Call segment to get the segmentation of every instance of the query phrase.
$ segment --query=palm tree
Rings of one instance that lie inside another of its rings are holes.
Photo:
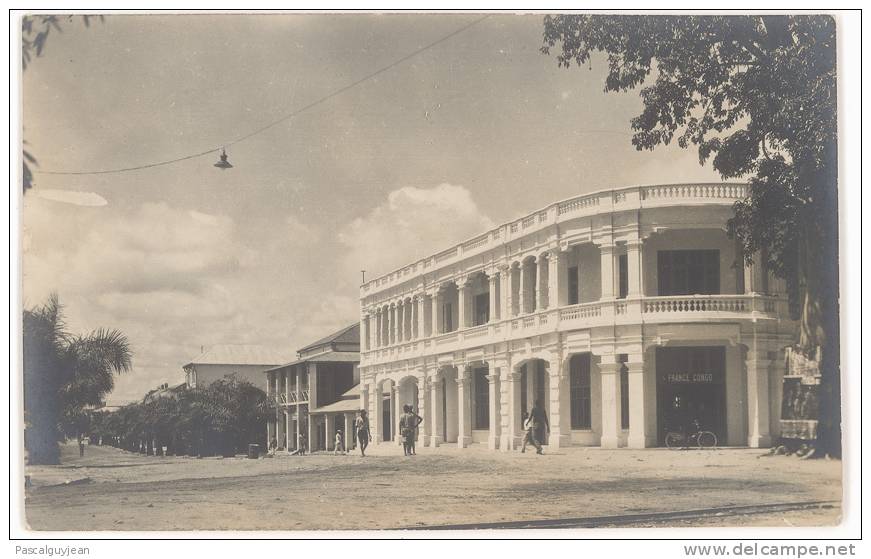
[[[59,443],[63,438],[64,432],[71,435],[81,433],[72,433],[85,407],[101,405],[105,396],[114,386],[114,374],[129,371],[132,363],[132,355],[127,338],[118,330],[98,329],[86,335],[72,335],[66,329],[61,305],[56,294],[52,294],[43,306],[24,311],[23,324],[23,368],[24,380],[25,444],[30,464],[59,464]]]

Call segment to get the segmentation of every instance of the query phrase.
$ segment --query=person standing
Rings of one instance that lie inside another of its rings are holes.
[[[306,451],[306,436],[304,432],[300,431],[298,438],[298,455],[305,455]]]
[[[411,414],[412,418],[413,431],[410,442],[410,455],[416,455],[416,441],[419,430],[419,425],[423,422],[423,418],[418,414],[414,410],[412,406],[409,406],[409,413]]]
[[[407,405],[403,405],[403,412],[399,422],[399,432],[402,443],[405,457],[412,454],[412,446],[417,424],[416,418],[419,417],[411,411],[411,406],[406,404]]]
[[[85,448],[83,435],[79,435],[78,440],[78,445],[80,456],[81,457],[85,456],[84,455],[84,448]]]
[[[536,400],[530,413],[528,421],[531,425],[532,443],[536,448],[536,454],[543,454],[541,441],[539,441],[539,433],[544,432],[544,436],[548,435],[550,430],[547,415],[540,400]]]
[[[533,444],[533,438],[532,427],[528,417],[530,417],[528,412],[524,410],[522,414],[521,424],[524,432],[522,443],[521,452],[524,453],[528,444]]]
[[[357,438],[361,452],[361,456],[365,456],[365,451],[370,440],[370,431],[367,410],[361,409],[355,421],[355,427]]]
[[[337,430],[335,435],[334,446],[334,455],[341,453],[341,454],[345,454],[344,449],[342,433],[340,430]]]

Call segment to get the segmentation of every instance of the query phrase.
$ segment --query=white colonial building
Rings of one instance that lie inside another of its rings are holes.
[[[777,434],[785,347],[794,341],[795,324],[789,320],[784,285],[757,266],[741,267],[737,244],[728,238],[725,227],[733,202],[746,196],[745,184],[684,184],[624,188],[588,194],[559,202],[361,285],[361,407],[369,409],[375,441],[394,439],[402,404],[412,404],[425,419],[418,436],[423,444],[482,444],[508,451],[521,441],[521,416],[537,399],[543,402],[551,422],[549,445],[593,445],[640,448],[661,445],[666,430],[686,425],[694,418],[718,435],[721,445],[767,446]]]

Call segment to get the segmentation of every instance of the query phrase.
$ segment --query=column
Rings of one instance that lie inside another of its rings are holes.
[[[628,291],[627,296],[630,298],[643,296],[644,291],[643,286],[643,244],[641,239],[627,242],[627,251]]]
[[[347,414],[342,414],[343,422],[343,450],[348,451],[354,447],[355,437],[352,426],[353,424],[351,417],[351,415],[346,413]]]
[[[614,273],[614,245],[600,245],[601,263],[601,300],[610,300],[615,298]]]
[[[505,397],[505,404],[502,408],[502,439],[499,446],[504,451],[514,450],[519,446],[523,431],[523,427],[520,423],[522,417],[522,413],[520,409],[520,373],[516,372],[511,369],[506,367],[506,374],[502,384]]]
[[[467,309],[468,287],[465,278],[463,278],[457,282],[458,298],[458,303],[457,307],[458,317],[457,325],[458,329],[466,328]]]
[[[493,450],[499,448],[500,436],[500,424],[501,420],[500,409],[500,393],[499,382],[500,372],[499,368],[492,368],[490,372],[486,377],[488,382],[489,410],[489,422],[488,449]]]
[[[406,312],[407,306],[404,300],[401,300],[398,305],[398,318],[397,339],[398,343],[403,343],[406,339],[406,326],[407,314]]]
[[[430,420],[431,446],[436,447],[440,445],[444,441],[443,422],[443,409],[442,404],[443,400],[442,381],[440,375],[436,374],[431,377],[430,387]]]
[[[769,391],[769,370],[771,362],[766,351],[754,347],[747,353],[746,364],[747,369],[748,411],[748,446],[755,448],[769,447],[771,445],[769,408],[770,404]]]
[[[334,449],[335,420],[335,417],[331,414],[324,414],[325,429],[324,448],[326,451],[330,451]]]
[[[567,288],[568,282],[565,276],[566,272],[566,252],[556,249],[549,254],[548,263],[548,308],[551,309],[567,304]]]
[[[308,408],[309,412],[318,407],[317,374],[317,365],[314,363],[306,363],[305,366],[308,377],[307,381],[309,393],[309,397]],[[313,423],[314,416],[309,414],[307,421],[307,428],[306,439],[309,449],[314,448],[315,442],[314,436],[316,432]]]
[[[314,427],[314,420],[316,416],[309,414],[307,422],[307,428],[306,439],[307,451],[310,452],[316,448],[316,443],[314,435],[316,434],[316,430]],[[309,411],[315,407],[310,402],[309,407]]]
[[[366,410],[367,414],[371,413],[369,409],[369,384],[365,382],[361,382],[360,408],[362,410]],[[371,424],[371,417],[370,419],[370,426]]]
[[[373,346],[376,348],[380,347],[381,343],[380,344],[381,316],[380,308],[376,308],[374,311],[374,317],[375,321],[374,330],[374,337]]]
[[[516,304],[518,311],[517,315],[523,315],[526,311],[526,295],[527,285],[526,287],[525,261],[521,260],[519,267],[519,276],[518,280],[519,284]]]
[[[291,427],[292,415],[289,407],[283,412],[285,416],[285,434],[284,447],[288,449],[292,448],[294,442],[292,439],[294,433],[291,432]]]
[[[373,442],[378,443],[382,442],[383,438],[383,388],[373,380],[371,394],[371,398],[373,409],[369,416],[370,424],[370,429]]]
[[[549,446],[556,448],[569,446],[571,438],[570,433],[570,391],[567,380],[567,373],[562,359],[556,359],[550,366],[549,370],[550,427]]]
[[[401,436],[398,427],[399,419],[402,413],[399,398],[399,393],[398,384],[394,383],[391,390],[391,432],[394,442],[401,445]]]
[[[499,282],[499,272],[493,269],[488,277],[489,285],[489,322],[495,322],[499,319],[500,315],[498,292]]]
[[[505,266],[499,270],[500,278],[501,314],[500,312],[500,318],[505,319],[512,317],[512,270],[510,266]]]
[[[303,417],[303,412],[304,406],[298,404],[297,409],[297,419],[295,427],[295,433],[292,435],[295,437],[293,443],[293,448],[298,449],[298,444],[301,426],[301,422]]]
[[[369,350],[369,319],[368,315],[363,315],[360,326],[360,339],[361,345],[363,350]]]
[[[279,407],[276,416],[276,438],[277,444],[282,445],[286,440],[286,426],[287,426],[285,413],[283,409]]]
[[[458,393],[457,405],[458,409],[458,431],[457,444],[458,448],[466,448],[471,441],[471,417],[470,394],[470,384],[471,370],[469,366],[458,367],[458,377],[457,381]]]
[[[627,445],[631,448],[646,448],[656,445],[655,418],[649,417],[654,410],[654,391],[647,386],[651,383],[645,377],[645,368],[642,354],[629,354],[629,360],[624,364],[628,368],[629,430]]]
[[[410,299],[410,317],[408,331],[410,340],[417,339],[419,336],[417,329],[418,319],[417,314],[417,309],[418,305],[416,296]]]
[[[394,311],[393,304],[389,304],[386,308],[385,312],[387,317],[386,323],[385,340],[385,345],[391,345],[393,342]]]
[[[616,362],[616,355],[602,355],[599,366],[601,382],[601,405],[602,419],[601,448],[617,448],[619,444],[619,434],[621,430],[620,399],[620,380],[619,375],[620,363]]]
[[[535,310],[538,311],[544,310],[547,306],[547,300],[548,294],[546,281],[549,256],[547,253],[539,255],[537,261],[537,265],[535,287],[535,295],[536,297]]]
[[[426,338],[426,325],[425,314],[426,294],[422,293],[417,299],[418,310],[417,311],[418,326],[417,327],[418,331],[417,335],[418,339]]]
[[[424,447],[429,446],[430,441],[429,432],[429,424],[427,412],[427,399],[426,376],[419,376],[417,382],[418,400],[418,408],[416,412],[423,420],[418,428],[417,441]]]
[[[431,302],[432,336],[436,336],[440,333],[441,315],[441,295],[440,290],[436,289],[431,298]]]

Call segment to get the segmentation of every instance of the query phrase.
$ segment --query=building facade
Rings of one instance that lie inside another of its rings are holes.
[[[306,445],[309,451],[333,450],[336,430],[341,431],[344,441],[352,431],[350,426],[359,407],[359,365],[360,331],[357,322],[298,350],[296,361],[266,370],[267,396],[274,405],[275,417],[267,423],[267,441],[275,440],[278,448],[290,451],[298,450],[301,432],[305,434]]]
[[[523,413],[539,400],[547,411],[551,428],[545,442],[553,446],[582,445],[641,448],[662,445],[666,431],[684,428],[695,419],[717,434],[721,445],[765,447],[777,436],[785,348],[794,341],[796,325],[789,319],[785,285],[757,265],[742,266],[738,245],[727,237],[726,226],[734,202],[745,197],[747,185],[718,183],[644,186],[602,191],[559,202],[361,285],[361,407],[368,409],[375,442],[394,439],[402,405],[411,403],[424,418],[418,437],[422,445],[486,445],[492,449],[511,450],[521,443]]]
[[[230,344],[218,344],[202,350],[199,355],[183,366],[183,370],[185,374],[185,383],[188,388],[204,387],[213,382],[232,375],[239,380],[245,380],[262,389],[263,385],[263,371],[286,362],[290,359],[286,352],[276,351],[267,347],[256,345]]]

